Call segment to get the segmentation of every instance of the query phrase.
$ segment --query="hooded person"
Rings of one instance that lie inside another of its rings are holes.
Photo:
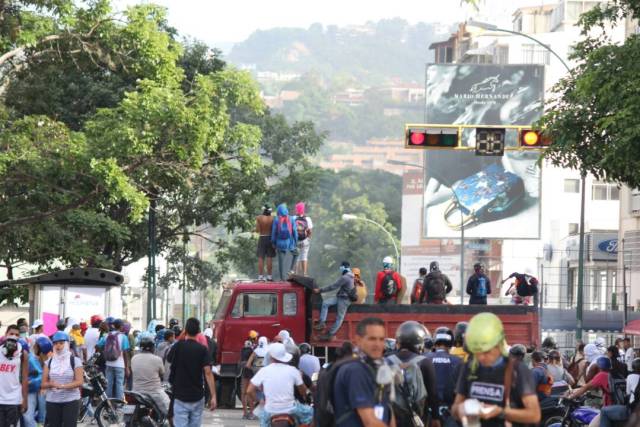
[[[368,293],[366,283],[362,280],[361,275],[361,270],[358,268],[351,268],[354,275],[354,283],[356,290],[358,298],[354,303],[357,304],[364,304]]]
[[[420,303],[425,302],[429,304],[442,304],[446,302],[446,295],[452,291],[452,284],[448,276],[441,272],[437,261],[432,261],[430,264],[430,270],[424,279],[424,290],[419,299]]]
[[[305,215],[306,208],[305,203],[300,202],[295,205],[296,212],[295,223],[298,238],[297,247],[299,253],[298,260],[297,272],[305,276],[307,275],[308,267],[308,255],[310,248],[310,243],[312,234],[313,224],[311,218]]]
[[[353,296],[357,297],[354,282],[354,274],[352,273],[350,263],[344,260],[339,266],[340,276],[334,284],[321,288],[316,288],[313,292],[317,294],[338,290],[335,296],[324,299],[322,305],[320,314],[320,318],[314,329],[320,331],[324,330],[327,324],[325,324],[328,314],[328,310],[330,306],[337,305],[337,310],[336,319],[334,324],[329,330],[327,334],[320,337],[320,339],[329,341],[334,339],[336,334],[343,322],[347,311]]]
[[[281,280],[286,280],[284,263],[287,253],[291,251],[292,258],[289,270],[289,275],[294,273],[294,269],[298,258],[298,250],[297,246],[298,238],[297,230],[294,224],[294,220],[289,214],[286,204],[280,204],[277,209],[277,216],[272,225],[271,236],[271,242],[275,247],[278,260],[278,267]]]

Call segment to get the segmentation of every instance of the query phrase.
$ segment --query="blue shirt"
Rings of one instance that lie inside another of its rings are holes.
[[[36,393],[40,390],[41,386],[43,369],[41,365],[38,357],[31,353],[29,353],[29,370],[28,393]]]
[[[373,408],[379,404],[379,396],[377,396],[379,388],[375,381],[373,369],[369,367],[362,362],[351,362],[341,367],[336,375],[333,392],[333,403],[336,419],[336,427],[363,427],[363,423],[355,410],[359,408]],[[382,397],[382,404],[384,407],[384,413],[383,420],[386,424],[390,423],[389,397],[386,391]]]

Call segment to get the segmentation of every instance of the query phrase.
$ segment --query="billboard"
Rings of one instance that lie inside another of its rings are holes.
[[[538,239],[540,235],[540,170],[536,163],[539,157],[538,151],[510,151],[501,156],[476,156],[474,150],[426,150],[424,167],[423,218],[423,238],[437,239],[458,237],[463,226],[467,238],[524,239]],[[542,115],[544,88],[544,67],[534,65],[432,64],[427,66],[426,123],[435,124],[496,125],[514,125],[529,126]],[[462,133],[462,146],[475,146],[475,129],[465,129]],[[516,131],[506,134],[506,145],[516,145]]]

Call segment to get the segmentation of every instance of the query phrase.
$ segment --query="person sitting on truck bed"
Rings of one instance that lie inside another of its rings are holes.
[[[450,279],[445,274],[440,271],[438,262],[433,260],[430,264],[430,270],[424,280],[423,292],[418,299],[420,303],[425,302],[429,304],[442,304],[446,302],[446,295],[452,291],[452,285]]]
[[[398,304],[398,295],[402,289],[402,279],[398,273],[393,270],[393,259],[388,256],[383,259],[383,270],[377,273],[374,301],[381,304]]]
[[[348,308],[351,303],[350,295],[354,293],[354,276],[351,270],[350,262],[344,261],[339,266],[341,274],[340,278],[332,285],[322,288],[316,288],[313,292],[317,294],[327,292],[338,289],[336,296],[325,299],[322,304],[319,322],[313,329],[320,331],[324,330],[326,326],[325,324],[330,306],[337,305],[337,313],[335,323],[329,330],[327,334],[320,337],[321,340],[332,340],[343,322]]]

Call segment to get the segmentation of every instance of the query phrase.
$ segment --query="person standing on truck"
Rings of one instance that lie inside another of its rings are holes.
[[[419,269],[419,276],[414,282],[410,297],[410,304],[416,304],[420,302],[420,298],[424,291],[424,280],[427,274],[427,270],[424,266]]]
[[[327,334],[319,337],[321,340],[330,341],[334,339],[336,333],[342,325],[347,311],[353,297],[357,297],[354,282],[354,275],[352,274],[349,261],[343,261],[339,267],[341,274],[338,280],[333,284],[323,288],[317,288],[312,291],[317,294],[328,292],[338,289],[336,296],[324,299],[322,304],[319,321],[314,329],[320,331],[324,330],[327,324],[325,324],[328,314],[329,307],[337,304],[337,311],[335,323],[329,330]]]
[[[452,284],[449,278],[445,274],[440,271],[438,261],[431,261],[429,274],[424,278],[424,290],[419,300],[420,303],[425,302],[428,304],[444,304],[446,301],[446,295],[452,291]]]
[[[481,427],[503,427],[510,424],[516,427],[539,423],[541,416],[541,412],[531,371],[523,364],[509,359],[503,324],[497,316],[492,313],[485,312],[476,315],[470,320],[464,343],[474,356],[462,366],[456,387],[456,396],[452,410],[453,417],[461,421],[471,418],[480,419]]]
[[[368,290],[366,284],[361,277],[361,269],[353,267],[352,271],[354,275],[354,284],[356,289],[357,297],[357,301],[353,302],[356,304],[364,304],[367,298]]]
[[[297,230],[294,224],[294,220],[289,214],[286,204],[280,204],[277,209],[277,216],[272,225],[271,236],[271,241],[275,248],[278,260],[278,267],[280,276],[280,280],[286,280],[284,263],[287,253],[291,251],[292,257],[288,275],[294,274],[294,269],[296,265],[298,254],[297,244],[298,240]]]
[[[259,234],[257,247],[258,267],[258,280],[260,281],[264,280],[271,281],[273,280],[272,275],[273,259],[275,256],[275,251],[274,246],[271,241],[272,229],[273,221],[272,210],[269,205],[264,205],[263,208],[262,214],[256,217],[256,226],[255,231]],[[266,264],[266,276],[264,275],[265,269],[265,262]],[[172,328],[174,325],[170,325]]]
[[[312,219],[305,215],[305,205],[302,201],[295,205],[296,211],[295,222],[298,238],[297,248],[299,253],[298,258],[298,264],[296,267],[297,273],[307,276],[308,266],[308,255],[310,248],[310,244],[313,226]]]
[[[2,368],[0,371],[0,426],[7,427],[14,427],[18,425],[21,414],[25,412],[28,408],[28,403],[29,361],[27,351],[25,351],[19,341],[20,332],[18,325],[9,325],[0,345],[0,365]]]
[[[383,259],[383,270],[377,273],[374,301],[380,304],[398,304],[398,295],[402,288],[402,280],[400,276],[393,268],[393,260],[389,255]]]
[[[430,409],[433,417],[431,427],[440,427],[440,418],[439,411],[440,403],[436,390],[436,373],[431,359],[423,355],[425,337],[430,336],[429,331],[421,324],[414,321],[406,321],[400,325],[396,331],[396,353],[386,358],[391,364],[402,368],[405,372],[405,381],[400,387],[413,389],[413,394],[397,399],[393,407],[397,427],[413,427],[413,416],[418,414],[426,426]],[[421,380],[426,391],[426,399],[423,393],[421,400],[420,393],[408,383],[406,374],[411,363],[419,368],[420,374],[416,375],[416,380]],[[396,386],[396,397],[404,392]],[[416,399],[415,403],[406,401],[407,399],[412,400]]]
[[[489,277],[485,275],[484,266],[481,262],[474,264],[474,273],[468,280],[466,292],[470,296],[469,303],[471,305],[487,305],[487,297],[491,292],[491,283]]]
[[[459,357],[451,355],[449,352],[453,344],[453,332],[448,327],[440,327],[436,329],[434,339],[435,352],[429,353],[427,357],[432,362],[435,372],[437,396],[440,402],[440,408],[436,413],[440,415],[443,427],[456,427],[457,423],[450,415],[450,410],[453,404],[455,397],[455,385],[453,379],[457,378],[463,362]]]

